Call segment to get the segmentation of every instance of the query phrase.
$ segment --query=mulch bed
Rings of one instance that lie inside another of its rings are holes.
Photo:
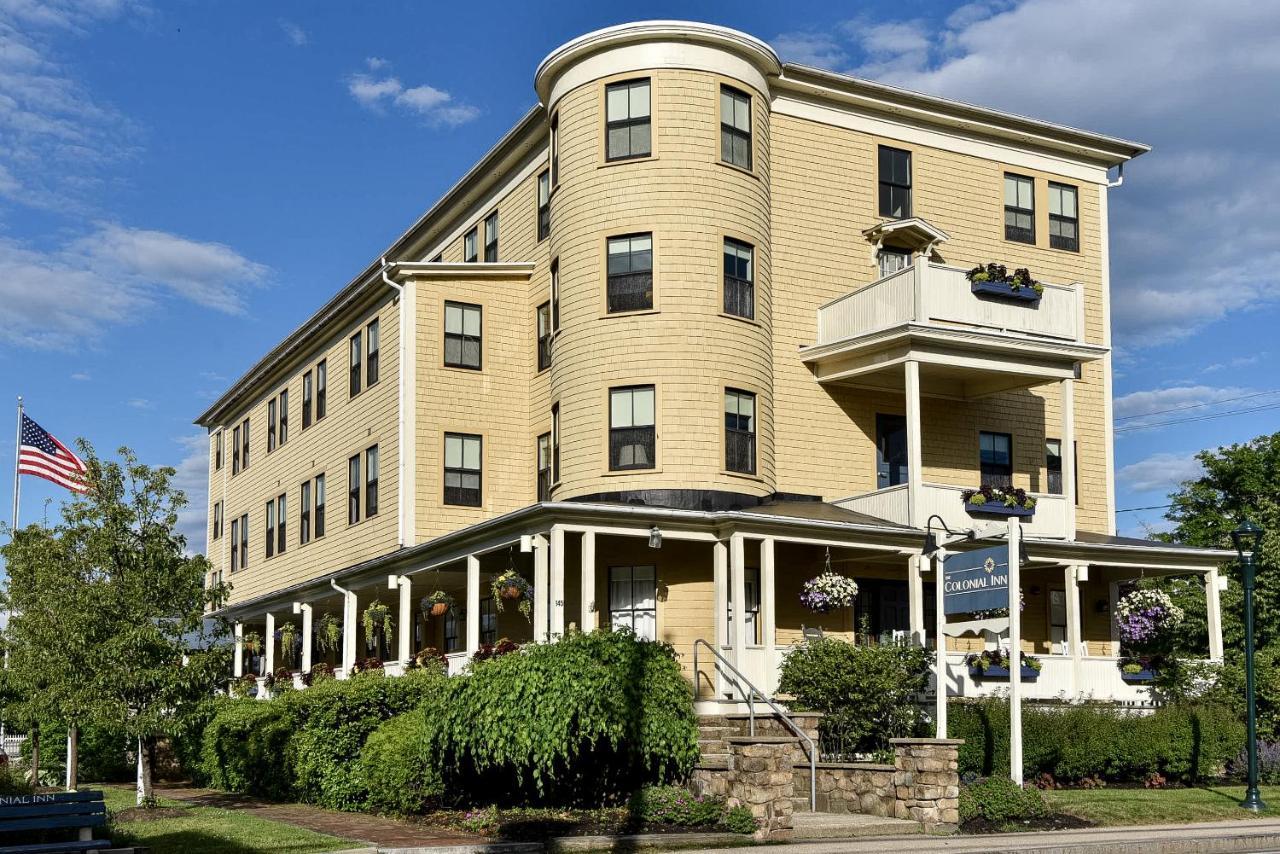
[[[508,841],[544,841],[560,837],[583,836],[619,836],[639,834],[680,834],[716,831],[721,829],[715,826],[697,827],[635,822],[625,809],[600,809],[594,810],[499,811],[498,827],[478,831],[490,838]],[[410,820],[426,826],[458,831],[465,828],[464,821],[468,813],[460,811],[438,811]]]
[[[973,819],[961,825],[961,832],[965,834],[989,834],[1036,831],[1051,831],[1088,828],[1096,826],[1095,823],[1073,815],[1058,813],[1035,819],[1031,819],[1000,825],[981,818]]]

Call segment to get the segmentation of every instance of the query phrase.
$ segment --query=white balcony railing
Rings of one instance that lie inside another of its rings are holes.
[[[1031,700],[1087,700],[1110,701],[1143,705],[1150,704],[1154,699],[1152,685],[1124,682],[1116,657],[1102,656],[1084,656],[1079,659],[1078,668],[1071,656],[1058,654],[1036,654],[1042,668],[1036,681],[1021,681],[1022,697]],[[1007,693],[1009,686],[1008,680],[973,679],[965,662],[969,653],[948,653],[948,691],[951,696],[978,697]]]
[[[963,487],[925,483],[921,487],[920,506],[916,519],[924,520],[935,514],[941,517],[950,528],[957,529],[972,527],[974,520],[962,499]],[[910,524],[907,485],[901,484],[834,502],[847,509],[900,524]],[[1067,537],[1069,510],[1064,495],[1030,493],[1036,500],[1036,513],[1023,524],[1024,531],[1028,536],[1058,538]]]
[[[1020,335],[1064,341],[1080,342],[1083,329],[1083,301],[1080,286],[1042,283],[1045,291],[1037,303],[981,298],[972,293],[964,269],[936,264],[924,264],[906,268],[862,287],[819,308],[817,346],[859,337],[910,323]]]

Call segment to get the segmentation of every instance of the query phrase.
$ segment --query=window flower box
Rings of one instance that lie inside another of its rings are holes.
[[[1128,671],[1122,670],[1121,675],[1124,682],[1132,684],[1148,684],[1154,681],[1157,675],[1156,671],[1144,668],[1136,671]]]
[[[977,680],[997,680],[1006,681],[1010,679],[1010,670],[1005,666],[989,665],[985,671],[976,665],[970,665],[969,670],[971,677]],[[1020,669],[1021,682],[1033,682],[1038,680],[1040,671],[1023,663]]]
[[[1003,650],[996,649],[972,654],[965,660],[972,678],[976,680],[1009,680],[1011,676],[1011,656],[1005,654]],[[1042,666],[1039,660],[1022,652],[1020,656],[1020,681],[1037,681]]]
[[[1044,287],[1034,279],[1027,268],[1017,268],[1011,274],[1003,264],[988,263],[984,266],[977,266],[965,275],[971,283],[971,293],[982,294],[1002,299],[1032,303],[1038,303],[1043,293]]]
[[[991,515],[1005,517],[1029,517],[1034,516],[1037,500],[1021,489],[1009,489],[985,485],[975,490],[965,490],[962,495],[966,510],[972,515]]]

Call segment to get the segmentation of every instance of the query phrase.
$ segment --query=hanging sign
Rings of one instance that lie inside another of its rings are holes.
[[[944,614],[968,613],[1007,608],[1009,603],[1008,545],[1001,545],[978,550],[947,555],[944,565]]]

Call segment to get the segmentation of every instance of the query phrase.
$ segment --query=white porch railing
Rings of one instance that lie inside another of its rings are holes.
[[[962,498],[963,487],[927,483],[922,485],[920,512],[915,516],[923,521],[936,513],[953,529],[972,527],[975,517],[970,515]],[[901,524],[909,524],[908,489],[905,483],[834,502],[844,508]],[[1044,493],[1031,493],[1037,502],[1035,514],[1023,525],[1024,534],[1035,537],[1067,537],[1068,519],[1068,507],[1064,496]]]
[[[21,749],[27,738],[27,735],[4,735],[2,742],[3,752],[8,756],[10,760],[19,760],[21,756]]]
[[[1109,656],[1086,656],[1076,660],[1068,655],[1034,655],[1041,664],[1040,674],[1034,681],[1022,680],[1022,697],[1029,700],[1057,700],[1070,701],[1095,700],[1148,705],[1154,701],[1152,685],[1128,683],[1122,677],[1118,658]],[[948,694],[954,697],[979,697],[1008,694],[1009,679],[974,679],[965,662],[970,653],[948,653]]]
[[[930,324],[1076,341],[1081,337],[1083,303],[1080,286],[1043,283],[1044,291],[1038,303],[980,298],[974,294],[962,268],[927,264],[903,269],[862,287],[819,308],[817,345],[821,345],[858,337],[908,323]]]

